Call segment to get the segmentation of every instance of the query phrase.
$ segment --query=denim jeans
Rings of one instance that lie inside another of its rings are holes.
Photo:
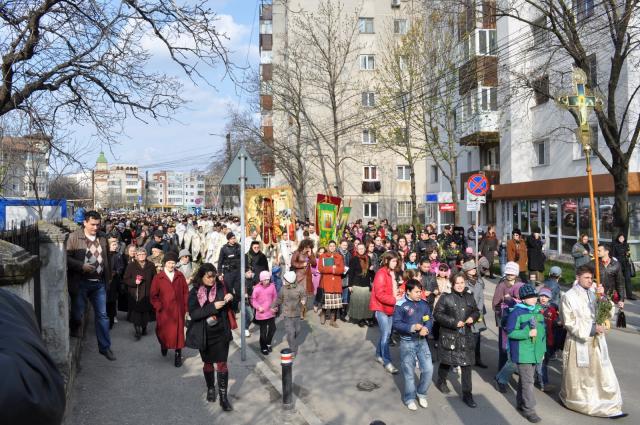
[[[349,304],[350,294],[349,287],[346,287],[342,288],[342,304]]]
[[[389,347],[389,339],[391,334],[392,326],[392,316],[388,316],[382,312],[376,310],[375,315],[380,331],[380,338],[378,343],[376,347],[376,357],[381,357],[385,366],[391,362]]]
[[[512,359],[508,359],[502,368],[501,368],[496,376],[496,380],[501,384],[507,385],[511,377],[516,370],[517,365],[510,360]]]
[[[79,294],[75,297],[75,302],[72,308],[72,318],[77,322],[81,321],[85,310],[87,297],[90,301],[94,310],[95,327],[99,351],[103,352],[110,349],[111,343],[109,331],[109,319],[106,310],[106,287],[104,281],[92,281],[86,280],[79,283]]]
[[[403,402],[406,404],[415,400],[417,395],[425,398],[432,379],[433,368],[430,349],[426,338],[412,339],[414,340],[401,338],[400,343],[401,368],[404,379],[404,385]],[[416,390],[414,373],[417,359],[420,369],[420,376],[418,385]]]

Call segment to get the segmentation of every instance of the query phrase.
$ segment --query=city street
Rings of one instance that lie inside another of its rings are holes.
[[[280,367],[278,351],[287,346],[283,341],[283,326],[279,327],[274,340],[274,353],[269,356],[267,364],[278,378],[269,382],[257,368],[258,330],[252,328],[247,363],[241,362],[237,346],[233,345],[230,355],[231,399],[236,411],[224,415],[217,404],[207,404],[204,399],[205,391],[200,358],[194,350],[186,350],[186,364],[180,369],[173,368],[171,354],[166,359],[161,357],[156,339],[153,334],[136,343],[133,339],[131,325],[123,320],[113,330],[113,348],[119,360],[110,363],[97,353],[92,326],[85,340],[81,364],[66,421],[66,425],[91,424],[99,417],[102,424],[170,424],[174,423],[259,424],[283,423],[368,424],[377,418],[388,424],[528,424],[515,409],[515,376],[507,394],[498,393],[492,385],[497,359],[497,342],[494,323],[488,323],[490,329],[483,334],[483,360],[491,366],[485,370],[473,368],[474,397],[479,407],[472,410],[463,404],[458,395],[459,379],[452,373],[453,392],[445,398],[433,385],[428,392],[429,408],[411,412],[404,407],[400,399],[400,392],[403,384],[401,375],[391,376],[374,361],[374,346],[379,329],[340,323],[339,330],[320,325],[317,316],[311,310],[303,327],[303,343],[294,365],[294,391],[297,397],[295,411],[289,412],[282,411],[280,394],[271,383],[279,384]],[[632,358],[640,347],[640,336],[634,327],[623,331],[613,329],[608,335],[610,353],[622,388],[625,410],[631,416],[617,422],[621,424],[636,423],[640,408],[633,400],[640,390],[640,373]],[[584,416],[565,409],[559,404],[556,393],[549,395],[536,390],[537,410],[545,424],[580,423],[584,425],[602,423],[602,419]],[[560,361],[552,361],[551,382],[559,387]],[[637,316],[638,302],[628,305],[630,322]],[[360,390],[356,387],[361,381],[377,387],[369,392]],[[495,285],[489,282],[486,293],[487,306]],[[398,348],[391,348],[392,358],[397,366]]]

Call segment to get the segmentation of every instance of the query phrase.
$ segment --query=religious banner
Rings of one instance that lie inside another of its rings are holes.
[[[317,194],[316,211],[316,225],[317,233],[319,236],[319,246],[327,246],[330,240],[334,239],[336,223],[341,202],[341,198],[322,194]]]
[[[254,230],[258,232],[264,245],[269,245],[277,243],[281,238],[283,233],[287,232],[292,241],[295,237],[295,218],[294,209],[295,201],[291,187],[279,187],[275,188],[268,188],[246,189],[245,198],[246,235],[250,235]]]
[[[342,239],[344,232],[348,223],[348,219],[352,208],[351,206],[345,206],[343,205],[338,215],[338,218],[335,230],[335,234],[334,238],[337,242]]]

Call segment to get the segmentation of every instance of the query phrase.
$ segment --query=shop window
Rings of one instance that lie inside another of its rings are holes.
[[[591,227],[591,216],[590,203],[589,198],[580,198],[578,207],[579,227],[579,232],[588,234],[591,237],[593,237],[593,233]]]
[[[562,201],[562,234],[563,238],[570,237],[577,238],[577,203],[576,199],[566,199]]]
[[[533,231],[536,227],[540,227],[542,229],[544,223],[540,223],[540,220],[538,208],[538,201],[530,201],[529,204],[530,209],[529,218],[531,233],[533,233]]]
[[[613,223],[613,211],[614,197],[603,197],[596,200],[598,201],[599,221],[599,237],[603,239],[612,239]]]

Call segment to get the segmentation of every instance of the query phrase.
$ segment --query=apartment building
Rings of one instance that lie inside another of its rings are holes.
[[[49,190],[48,182],[49,178],[49,165],[50,149],[49,140],[44,136],[36,135],[21,137],[0,137],[0,196],[4,197],[35,198],[47,198]]]
[[[392,152],[379,149],[371,120],[362,124],[345,126],[340,136],[343,140],[340,149],[340,174],[343,184],[344,200],[353,206],[350,220],[361,219],[387,218],[398,223],[408,223],[411,219],[411,188],[409,167],[403,159]],[[355,33],[354,45],[358,47],[349,57],[343,71],[349,86],[349,103],[340,114],[356,116],[356,111],[362,111],[360,116],[365,117],[376,104],[377,73],[382,55],[389,40],[402,36],[407,30],[411,7],[422,5],[424,1],[412,0],[351,0],[341,2],[344,8],[340,16],[352,16]],[[289,47],[296,44],[295,33],[292,28],[296,23],[296,10],[315,11],[323,3],[319,0],[275,0],[262,2],[260,16],[260,50],[261,104],[264,139],[287,140],[290,136],[291,121],[280,112],[274,110],[270,84],[279,65],[284,66],[289,60]],[[317,164],[317,153],[308,148],[304,156],[308,159],[307,203],[309,207],[308,216],[312,216],[317,194],[327,192],[323,182],[321,166],[311,165],[312,161]],[[415,170],[415,183],[419,214],[424,214],[423,198],[427,192],[426,169],[423,161]],[[311,106],[309,114],[320,122],[330,122],[331,115],[326,108]],[[270,185],[287,185],[282,172],[276,172]],[[337,193],[335,174],[327,176],[329,192]],[[323,147],[323,154],[329,156],[331,152]],[[329,2],[331,8],[338,4]]]
[[[148,200],[149,208],[165,211],[184,211],[192,213],[198,208],[204,208],[205,204],[205,175],[199,171],[186,172],[166,171],[153,172],[149,183]]]
[[[554,101],[557,96],[574,94],[576,89],[572,80],[573,60],[556,51],[557,40],[537,26],[506,18],[497,20],[497,29],[500,35],[498,47],[501,51],[500,82],[505,85],[505,90],[500,92],[498,102],[501,107],[500,126],[500,182],[494,186],[493,198],[496,202],[498,230],[506,234],[517,227],[526,235],[539,226],[547,248],[553,254],[570,255],[572,247],[583,232],[591,235],[591,214],[586,176],[586,157],[576,134],[576,122],[569,112]],[[600,241],[609,242],[616,236],[612,234],[614,193],[613,179],[598,158],[592,154],[591,159],[596,200],[596,212]],[[588,95],[601,96],[607,92],[612,53],[609,49],[608,32],[604,37],[599,33],[585,40],[590,70],[586,86]],[[628,240],[631,244],[633,259],[640,253],[640,162],[637,149],[630,159],[629,174],[630,223]],[[640,83],[640,73],[637,68],[638,52],[633,52],[621,71],[622,79],[616,94],[619,110],[623,110]],[[602,6],[589,1],[577,0],[573,2],[573,11],[583,34],[606,21]],[[609,162],[611,156],[600,131],[595,113],[591,112],[589,118],[591,145],[597,146]],[[532,8],[523,7],[521,11],[524,17],[540,26],[548,26],[547,18]],[[522,87],[522,81],[513,75],[527,76],[530,82],[529,87]],[[549,52],[556,52],[552,58]]]
[[[94,172],[94,195],[97,208],[127,208],[132,209],[143,207],[144,180],[140,175],[139,166],[132,164],[109,164],[103,152],[99,153]]]

